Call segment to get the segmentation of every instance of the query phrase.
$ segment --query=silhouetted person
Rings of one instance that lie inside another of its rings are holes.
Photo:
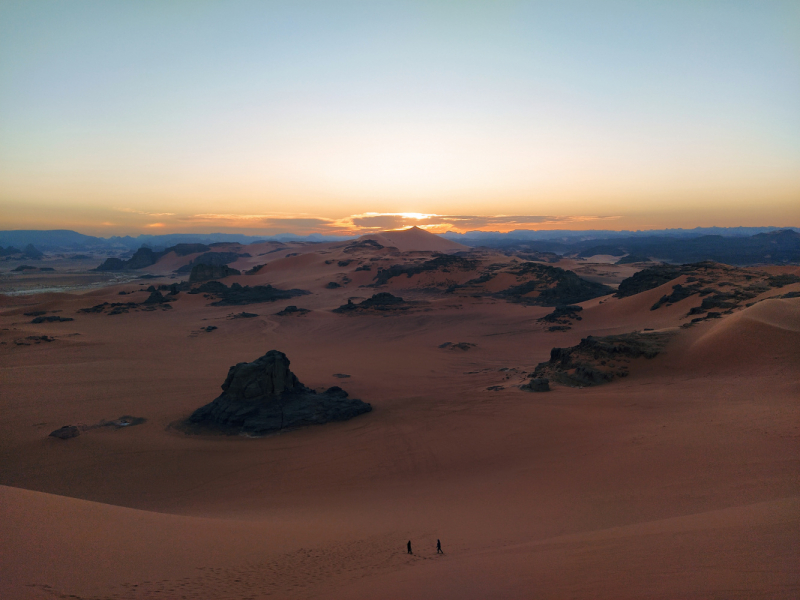
[[[411,542],[410,539],[407,543],[407,553],[409,554],[413,554],[412,549]]]
[[[443,552],[441,548],[441,543],[439,539],[437,539],[436,550],[437,548],[437,554],[443,554]]]

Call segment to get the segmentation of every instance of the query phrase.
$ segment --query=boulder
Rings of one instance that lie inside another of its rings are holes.
[[[76,437],[80,434],[80,432],[77,426],[66,425],[54,431],[49,434],[50,437],[54,437],[65,440]]]
[[[241,363],[231,367],[222,386],[223,393],[212,402],[198,409],[189,418],[186,424],[203,426],[229,433],[243,433],[262,435],[309,425],[346,420],[370,411],[371,405],[360,400],[348,398],[347,392],[338,387],[333,387],[320,394],[302,384],[289,368],[290,362],[284,353],[273,349],[253,362]]]

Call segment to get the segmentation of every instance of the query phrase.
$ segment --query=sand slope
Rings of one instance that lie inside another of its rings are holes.
[[[395,247],[402,252],[413,251],[432,251],[441,252],[470,251],[469,247],[428,232],[417,227],[413,227],[408,229],[392,231],[387,231],[377,234],[370,234],[359,237],[359,241],[370,239],[374,240],[382,245]]]
[[[589,301],[570,331],[549,332],[538,320],[551,309],[400,287],[396,291],[422,304],[401,314],[341,315],[330,312],[350,297],[375,293],[353,281],[331,290],[324,285],[335,277],[374,275],[354,268],[389,255],[368,251],[346,254],[341,244],[262,248],[248,262],[268,264],[259,273],[225,280],[309,289],[312,294],[270,304],[210,306],[212,299],[181,293],[171,309],[110,314],[77,312],[102,302],[144,301],[146,285],[130,283],[85,293],[4,299],[0,325],[0,473],[1,597],[160,598],[485,598],[796,597],[798,592],[800,391],[797,299],[769,300],[684,329],[687,309],[697,298],[650,311],[663,289],[621,299],[607,297]],[[260,439],[183,435],[170,426],[215,397],[230,365],[255,358],[273,347],[287,353],[301,382],[318,389],[338,384],[375,407],[372,413],[351,420]],[[557,387],[546,395],[523,392],[517,387],[554,346],[574,346],[584,336],[646,328],[672,329],[677,333],[663,355],[631,365],[631,376],[592,389]],[[67,442],[46,436],[64,423],[93,425],[126,414],[147,418],[144,424],[117,430],[96,427]],[[22,313],[39,308],[75,318],[70,322],[33,324]],[[276,316],[289,303],[311,309],[304,317]],[[475,343],[467,351],[440,346],[447,341]],[[446,556],[435,556],[435,539],[443,540]],[[246,319],[231,318],[244,309],[259,316]],[[416,555],[404,554],[410,538]],[[45,334],[51,341],[24,341]]]

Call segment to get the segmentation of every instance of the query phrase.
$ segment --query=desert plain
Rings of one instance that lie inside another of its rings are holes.
[[[614,264],[607,256],[579,259],[517,256],[492,250],[472,250],[414,228],[341,243],[262,243],[218,249],[246,254],[228,265],[241,273],[219,279],[226,286],[266,286],[309,293],[267,302],[226,304],[217,293],[168,288],[188,277],[174,273],[199,255],[168,253],[152,265],[117,279],[92,279],[94,287],[0,297],[0,597],[105,599],[420,598],[798,598],[800,589],[800,267],[702,265],[648,289],[620,295],[617,287],[648,265]],[[217,397],[230,366],[255,359],[274,349],[286,353],[300,382],[318,391],[338,385],[373,409],[352,419],[259,436],[186,429],[188,415]],[[551,369],[550,392],[521,389],[555,348],[574,348],[586,337],[659,336],[658,353],[594,365],[610,379],[585,385]],[[609,289],[548,320],[556,304],[538,305],[550,268],[561,268]],[[403,300],[392,305],[359,304],[385,292]],[[48,435],[63,426],[75,426],[81,434],[66,440]],[[704,308],[705,298],[721,298],[718,308]],[[39,316],[69,318],[32,323]]]

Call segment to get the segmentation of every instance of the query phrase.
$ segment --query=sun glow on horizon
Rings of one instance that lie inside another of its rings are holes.
[[[797,226],[800,214],[800,8],[789,2],[709,3],[486,2],[482,3],[370,3],[369,7],[310,0],[310,7],[291,3],[202,3],[202,9],[168,3],[49,3],[0,3],[0,219],[5,229],[73,229],[123,235],[136,232],[221,230],[265,234],[286,232],[348,235],[418,226],[430,232],[570,228],[659,229],[673,227],[757,225]]]

